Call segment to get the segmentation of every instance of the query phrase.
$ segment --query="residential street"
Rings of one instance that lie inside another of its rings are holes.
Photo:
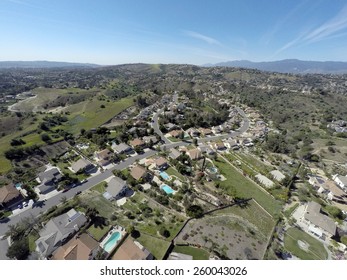
[[[52,197],[43,202],[38,206],[24,208],[20,213],[12,217],[6,222],[2,222],[0,225],[0,236],[5,234],[9,225],[13,225],[17,223],[22,219],[31,215],[38,216],[53,206],[59,204],[62,197],[66,197],[67,199],[71,199],[75,195],[77,191],[83,191],[87,190],[103,181],[113,175],[112,170],[123,170],[138,160],[155,155],[158,151],[154,150],[150,150],[146,152],[129,158],[117,164],[113,167],[103,172],[88,179],[88,181],[64,193],[61,192],[55,196]],[[249,121],[242,110],[238,109],[240,114],[244,117],[243,124],[237,131],[227,134],[215,136],[207,137],[199,139],[198,143],[203,143],[203,142],[234,137],[241,134],[247,130],[249,126]],[[153,127],[155,132],[159,134],[165,143],[161,148],[168,150],[180,146],[185,146],[192,143],[189,141],[171,142],[165,138],[159,129],[158,120],[158,116],[163,110],[159,110],[152,119],[154,120]]]

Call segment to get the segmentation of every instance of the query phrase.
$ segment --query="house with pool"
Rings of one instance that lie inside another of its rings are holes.
[[[111,179],[108,183],[105,193],[103,195],[106,199],[111,200],[117,200],[122,198],[125,194],[128,188],[127,187],[127,182],[118,177],[115,176],[111,178]]]
[[[36,250],[39,254],[42,259],[49,257],[53,252],[80,229],[87,221],[86,217],[82,212],[78,212],[73,208],[66,213],[51,219],[44,227],[39,233],[40,237],[39,239],[35,241],[36,245]]]
[[[100,247],[110,256],[116,248],[126,236],[127,234],[124,228],[118,225],[115,226],[108,232],[106,236],[100,243]]]

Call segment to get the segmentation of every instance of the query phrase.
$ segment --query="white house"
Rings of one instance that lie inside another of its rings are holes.
[[[342,176],[337,174],[333,176],[333,180],[337,183],[338,186],[346,192],[347,190],[347,176]]]

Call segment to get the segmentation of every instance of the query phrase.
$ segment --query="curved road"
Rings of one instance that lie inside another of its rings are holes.
[[[40,215],[53,206],[59,204],[62,197],[69,199],[73,198],[77,191],[83,191],[87,190],[103,181],[113,175],[112,170],[122,170],[126,168],[137,160],[138,160],[155,155],[158,151],[154,150],[150,150],[146,152],[129,158],[117,164],[113,167],[99,174],[89,178],[88,181],[64,193],[60,193],[48,199],[39,206],[36,206],[32,208],[28,207],[20,213],[11,217],[6,222],[0,222],[0,236],[4,235],[8,229],[8,226],[16,224],[23,218],[33,216],[35,217]],[[244,117],[242,126],[237,131],[221,135],[202,138],[198,139],[198,143],[203,143],[209,141],[223,139],[237,136],[245,132],[249,127],[249,121],[243,111],[238,108],[239,113]],[[153,125],[154,131],[160,135],[165,144],[161,146],[164,149],[168,150],[177,146],[188,145],[192,143],[192,141],[171,142],[165,138],[159,129],[158,121],[158,117],[162,110],[162,109],[157,112],[153,118],[154,120]]]

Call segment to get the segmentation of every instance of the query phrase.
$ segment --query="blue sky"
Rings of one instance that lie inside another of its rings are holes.
[[[308,0],[304,1],[288,0],[92,0],[0,0],[0,60],[47,60],[96,63],[105,65],[127,63],[179,63],[200,64],[243,59],[255,61],[265,61],[292,58],[307,60],[330,60],[347,61],[347,0]]]

